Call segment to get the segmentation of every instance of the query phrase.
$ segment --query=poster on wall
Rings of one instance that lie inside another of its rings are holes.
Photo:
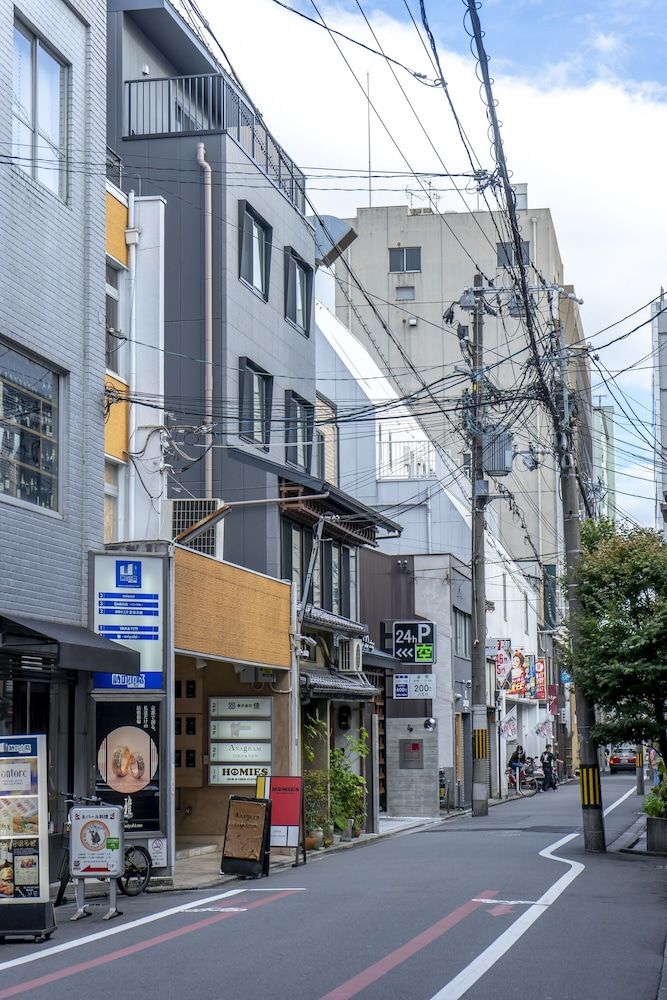
[[[139,653],[141,674],[137,676],[108,673],[95,673],[94,685],[99,689],[128,690],[161,690],[163,686],[164,625],[164,562],[162,557],[154,555],[102,554],[94,554],[93,573],[93,603],[92,614],[94,631],[112,641],[117,641]]]
[[[154,701],[136,702],[98,702],[96,706],[96,794],[105,802],[120,806],[124,811],[126,832],[160,831],[159,703]]]
[[[510,679],[508,693],[518,697],[525,697],[526,693],[526,670],[525,655],[522,649],[515,649],[512,658]]]
[[[525,697],[534,700],[536,697],[536,659],[534,654],[525,653],[525,674],[526,680]]]
[[[512,663],[511,650],[512,646],[511,639],[497,639],[494,653],[496,665],[496,686],[500,689],[505,688],[508,682]]]
[[[545,700],[547,695],[546,690],[546,661],[542,658],[537,657],[535,661],[535,671],[536,679],[535,698],[539,700]]]

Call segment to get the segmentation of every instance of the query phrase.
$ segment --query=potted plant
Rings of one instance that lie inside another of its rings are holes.
[[[311,850],[321,848],[324,840],[323,825],[327,818],[328,784],[326,772],[320,769],[313,769],[304,772],[304,806],[306,833],[306,848]]]
[[[644,810],[647,815],[647,851],[654,853],[667,855],[667,780],[663,777],[661,783],[653,789],[644,801]]]
[[[336,829],[343,832],[343,839],[349,840],[358,824],[361,816],[365,817],[366,780],[352,769],[354,757],[365,758],[369,752],[367,732],[362,728],[357,736],[346,736],[345,747],[335,747],[330,754],[330,799],[331,813]]]

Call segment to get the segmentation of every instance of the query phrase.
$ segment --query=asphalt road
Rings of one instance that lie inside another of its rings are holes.
[[[475,1000],[656,1000],[667,931],[667,861],[609,851],[605,856],[586,855],[577,829],[580,821],[577,786],[573,783],[553,792],[493,807],[487,818],[460,818],[437,826],[322,857],[302,868],[282,871],[260,881],[232,883],[206,893],[165,893],[123,901],[124,917],[107,924],[96,915],[75,925],[65,920],[73,908],[59,910],[61,924],[51,941],[40,945],[9,941],[0,947],[0,999],[25,996],[39,1000],[79,997],[114,1000],[121,996],[146,1000],[302,1000],[453,1000],[461,996]],[[605,819],[609,844],[632,824],[640,808],[634,792],[634,778],[620,775],[603,779],[605,808],[621,800]]]

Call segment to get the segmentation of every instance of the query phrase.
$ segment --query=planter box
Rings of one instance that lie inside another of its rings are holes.
[[[654,853],[667,855],[667,818],[647,816],[647,851]]]

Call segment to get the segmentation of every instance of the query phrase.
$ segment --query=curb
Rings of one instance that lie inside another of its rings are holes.
[[[664,953],[663,954],[663,962],[656,1000],[667,1000],[667,940],[666,940]]]
[[[427,818],[398,829],[376,834],[366,834],[349,842],[339,842],[324,850],[308,852],[308,863],[321,860],[339,851],[349,850],[371,845],[395,837],[412,833],[448,822],[454,821],[459,818],[470,814],[470,810],[460,810],[456,812],[439,817]],[[195,891],[202,891],[212,889],[230,882],[237,882],[242,880],[236,875],[221,875],[216,879],[204,884],[182,885],[150,885],[147,891],[150,895],[166,892]],[[269,876],[273,873],[295,867],[292,859],[287,859],[271,865]]]

